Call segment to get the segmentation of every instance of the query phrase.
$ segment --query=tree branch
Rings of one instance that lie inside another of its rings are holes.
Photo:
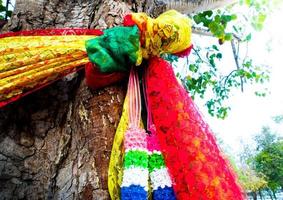
[[[239,42],[236,50],[236,46],[233,38],[231,41],[232,50],[235,62],[237,69],[238,70],[240,70],[239,59]],[[243,79],[241,75],[240,77],[241,89],[242,93],[244,89],[243,88]]]
[[[237,2],[237,0],[180,0],[178,1],[174,0],[162,0],[162,2],[164,2],[166,4],[167,10],[172,9],[174,9],[184,14],[188,14],[195,13],[208,10],[212,10],[218,8],[233,4]]]
[[[210,29],[206,29],[198,27],[192,26],[192,33],[195,34],[203,36],[216,37],[208,30]],[[244,41],[237,35],[233,33],[232,32],[233,38],[234,39],[235,39],[240,42]]]
[[[195,53],[200,60],[204,63],[210,66],[211,66],[211,64],[203,59],[195,48],[193,48],[194,53]]]

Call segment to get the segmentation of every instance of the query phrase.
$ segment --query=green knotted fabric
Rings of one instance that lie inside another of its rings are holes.
[[[138,58],[140,50],[140,46],[139,39],[140,39],[139,30],[137,26],[133,26],[131,27],[116,27],[105,30],[103,35],[90,40],[86,41],[86,48],[90,61],[95,64],[99,68],[101,72],[109,72],[124,71],[128,71],[132,65],[137,63]]]

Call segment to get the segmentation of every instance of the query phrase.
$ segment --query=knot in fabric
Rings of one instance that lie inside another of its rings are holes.
[[[139,30],[137,26],[131,27],[116,27],[105,30],[103,35],[87,41],[85,44],[88,56],[90,61],[95,64],[99,68],[101,72],[129,71],[127,70],[133,65],[137,62],[141,62],[141,56],[139,59],[139,55],[141,55],[141,52],[139,40],[140,39]]]
[[[131,20],[139,27],[141,36],[141,42],[142,54],[143,58],[147,59],[151,57],[158,56],[161,54],[166,53],[175,54],[183,51],[190,47],[191,43],[191,24],[190,19],[186,16],[174,10],[170,10],[160,15],[157,19],[153,19],[144,13],[136,13],[130,14]]]
[[[133,65],[139,66],[143,59],[148,59],[151,57],[159,56],[164,53],[176,54],[185,51],[191,47],[191,23],[188,17],[174,10],[171,10],[164,13],[154,20],[144,13],[135,13],[125,16],[124,23],[125,27],[116,27],[105,30],[103,35],[90,40],[86,41],[86,48],[90,61],[93,63],[103,72],[129,71],[130,67]]]

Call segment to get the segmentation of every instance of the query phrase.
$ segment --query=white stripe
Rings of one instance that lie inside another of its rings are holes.
[[[163,167],[162,168],[154,170],[154,171],[150,173],[151,187],[154,189],[152,190],[157,190],[158,188],[159,187],[164,188],[166,186],[170,187],[172,186],[172,182],[167,170],[167,168]]]
[[[130,149],[126,149],[125,151],[126,153],[130,151],[139,151],[144,152],[148,154],[149,152],[147,149],[143,148],[132,148]]]
[[[132,168],[124,169],[123,179],[121,187],[128,187],[131,185],[138,185],[142,187],[144,187],[145,191],[149,190],[148,189],[148,184],[149,176],[148,169],[140,168],[134,167],[136,168]]]
[[[155,150],[153,151],[149,151],[149,155],[156,154],[160,155],[163,154],[159,151]]]

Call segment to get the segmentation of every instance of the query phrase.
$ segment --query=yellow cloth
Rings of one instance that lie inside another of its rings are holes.
[[[34,88],[38,88],[62,77],[67,74],[77,70],[77,67],[85,64],[89,62],[85,48],[85,41],[95,37],[94,35],[70,35],[66,36],[24,36],[6,37],[0,39],[0,101],[4,101],[10,98],[21,94]]]
[[[108,189],[110,196],[112,200],[119,200],[120,198],[120,186],[122,182],[123,170],[124,151],[123,146],[124,133],[125,133],[128,127],[129,119],[128,114],[129,116],[129,108],[128,99],[127,95],[124,101],[124,102],[122,115],[118,126],[116,132],[113,143],[110,160],[108,172]]]
[[[141,37],[142,43],[142,54],[143,58],[147,59],[152,56],[158,56],[163,53],[176,53],[181,52],[190,47],[191,43],[191,23],[190,19],[186,16],[174,10],[170,10],[160,15],[157,19],[153,19],[149,17],[144,13],[132,13],[132,19],[138,26],[142,33]]]

